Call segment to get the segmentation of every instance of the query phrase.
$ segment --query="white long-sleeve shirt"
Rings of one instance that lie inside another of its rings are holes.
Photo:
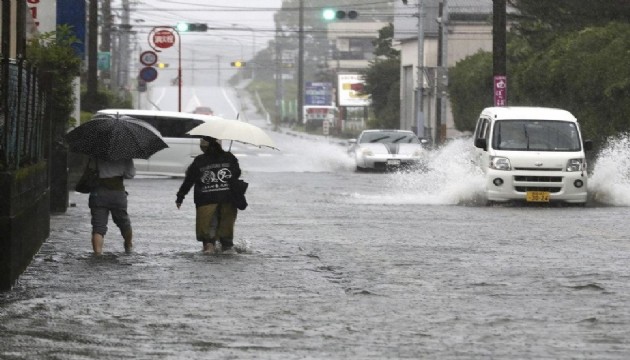
[[[101,160],[97,160],[99,173],[99,178],[110,178],[114,177],[121,176],[125,179],[132,179],[136,174],[136,170],[132,159],[124,159],[126,160],[107,161]]]

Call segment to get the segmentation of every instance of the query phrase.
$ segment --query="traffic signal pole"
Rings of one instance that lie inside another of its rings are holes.
[[[177,33],[178,41],[178,112],[181,112],[182,100],[182,64],[181,37],[178,30],[175,28],[172,29]]]
[[[154,41],[151,39],[158,29],[168,29],[168,31],[172,31],[173,33],[177,34],[178,58],[178,69],[177,73],[178,93],[178,111],[181,112],[182,96],[182,50],[181,37],[180,33],[176,27],[170,26],[155,26],[148,35],[149,41],[148,39],[149,44],[153,49],[154,51],[159,52],[163,51],[158,48],[159,47],[164,49],[173,45],[173,41],[169,41],[166,45],[161,46]]]

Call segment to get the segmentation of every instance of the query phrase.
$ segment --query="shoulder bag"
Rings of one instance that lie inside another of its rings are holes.
[[[90,167],[90,163],[92,159],[90,158],[81,177],[74,188],[77,192],[89,194],[99,185],[99,178],[98,163],[96,159],[95,161],[96,167],[94,168]]]

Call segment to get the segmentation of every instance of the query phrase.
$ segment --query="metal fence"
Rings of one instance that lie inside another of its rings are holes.
[[[29,66],[23,61],[17,61],[2,59],[2,75],[0,79],[0,170],[14,170],[30,164],[36,163],[43,159],[45,150],[44,145],[48,137],[44,121],[45,109],[45,93],[39,83],[36,70]]]

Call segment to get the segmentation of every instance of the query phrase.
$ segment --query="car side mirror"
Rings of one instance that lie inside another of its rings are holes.
[[[474,142],[475,147],[486,150],[487,144],[486,139],[482,138],[476,138]]]
[[[584,140],[583,142],[583,146],[585,151],[589,151],[593,149],[593,144],[592,140]]]

